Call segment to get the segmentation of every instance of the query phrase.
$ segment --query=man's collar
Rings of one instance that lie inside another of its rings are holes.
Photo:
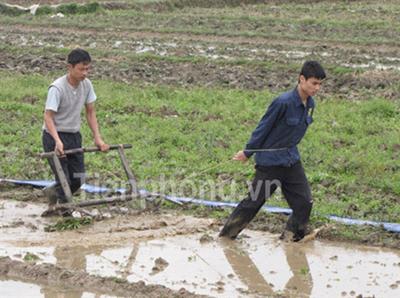
[[[303,102],[300,96],[297,87],[299,86],[296,86],[293,91],[294,96],[296,99],[296,107],[303,105]],[[315,106],[314,100],[310,95],[307,99],[306,107],[309,108],[314,108]]]

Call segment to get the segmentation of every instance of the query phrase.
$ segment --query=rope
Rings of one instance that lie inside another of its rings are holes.
[[[182,183],[187,180],[197,176],[208,172],[211,170],[226,164],[232,162],[232,159],[228,159],[228,160],[223,161],[214,165],[193,173],[187,177],[180,181],[180,183]],[[272,149],[246,149],[243,151],[254,152],[269,152],[286,150],[290,149],[288,148],[276,148]]]
[[[278,151],[287,150],[290,148],[273,148],[269,149],[246,149],[243,151],[254,152],[269,152]]]

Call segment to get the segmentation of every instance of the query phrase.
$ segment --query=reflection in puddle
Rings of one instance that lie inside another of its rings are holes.
[[[177,290],[183,287],[190,291],[202,294],[210,294],[218,297],[221,291],[224,296],[232,297],[232,294],[238,292],[237,288],[246,289],[245,284],[237,277],[227,261],[222,248],[216,243],[200,245],[198,238],[182,237],[176,238],[167,240],[168,242],[158,240],[140,244],[135,262],[132,267],[128,280],[133,281],[145,280],[147,282],[161,284],[173,289]],[[169,264],[164,270],[152,275],[155,261],[158,257],[162,258]]]
[[[132,261],[135,261],[135,249],[131,247],[127,247],[125,248],[116,248],[105,250],[99,254],[91,254],[86,256],[86,269],[88,273],[103,276],[113,276],[121,278],[126,278],[132,265]]]
[[[291,297],[350,297],[359,295],[370,297],[400,297],[400,252],[377,248],[367,248],[355,245],[347,246],[316,241],[303,244],[278,242],[276,236],[265,233],[248,231],[240,241],[219,240],[203,243],[199,241],[202,235],[180,236],[135,243],[129,246],[119,247],[96,247],[16,248],[1,246],[0,255],[14,256],[26,251],[44,255],[42,259],[68,269],[79,270],[83,269],[90,274],[104,276],[112,276],[126,279],[131,282],[144,281],[148,284],[158,284],[177,290],[183,288],[199,294],[206,294],[215,297],[248,297],[260,295],[265,296],[281,295]],[[1,283],[0,297],[14,297],[7,294],[11,294],[19,297],[12,280],[6,280]],[[30,297],[56,297],[43,295],[43,288],[29,284],[25,284],[29,289]],[[83,293],[76,293],[77,297],[91,297]]]

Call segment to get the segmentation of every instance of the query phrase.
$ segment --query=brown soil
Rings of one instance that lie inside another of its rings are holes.
[[[0,258],[0,277],[14,280],[31,281],[44,287],[49,287],[60,291],[65,290],[72,291],[85,289],[89,292],[114,295],[125,297],[201,297],[190,293],[184,289],[174,291],[159,285],[148,285],[143,282],[129,283],[124,279],[93,276],[86,273],[80,264],[73,264],[62,260],[70,258],[71,254],[77,256],[94,247],[106,247],[112,245],[130,245],[137,242],[177,235],[193,234],[217,229],[216,221],[211,219],[197,218],[177,214],[173,212],[166,213],[150,212],[138,214],[138,211],[120,213],[120,209],[130,209],[130,206],[111,206],[101,211],[105,216],[100,220],[94,220],[93,224],[69,231],[45,233],[46,226],[54,224],[61,219],[60,217],[48,218],[43,218],[39,215],[47,208],[47,204],[27,202],[27,198],[32,191],[27,187],[14,188],[8,187],[2,187],[0,204],[1,218],[0,222],[1,234],[1,242],[18,247],[56,247],[57,265],[43,264],[33,264],[41,258],[33,254],[27,257],[33,260],[26,263],[5,258]],[[153,275],[163,271],[169,265],[161,258],[154,261]],[[44,200],[42,196],[31,197],[32,201]],[[10,199],[5,197],[23,198],[23,202]],[[41,190],[37,190],[38,195]]]
[[[363,226],[356,226],[342,225],[331,221],[328,226],[322,222],[320,223],[315,223],[311,228],[311,230],[318,230],[318,234],[312,237],[332,241],[344,241],[350,243],[367,244],[365,245],[384,247],[399,249],[400,247],[400,234],[387,231],[382,227],[377,227],[365,225]],[[250,228],[256,230],[267,231],[273,233],[281,233],[285,226],[287,218],[287,216],[278,214],[267,214],[259,214],[254,221],[250,224]]]
[[[203,208],[193,205],[180,210],[159,210],[155,213],[149,213],[137,218],[137,211],[127,208],[117,206],[106,209],[104,216],[96,216],[95,225],[75,231],[66,231],[62,233],[54,233],[50,239],[46,239],[45,243],[49,245],[59,245],[64,242],[65,235],[69,240],[68,245],[76,245],[84,240],[89,245],[101,245],[105,238],[111,241],[123,242],[132,239],[148,239],[200,232],[204,233],[199,242],[205,243],[213,239],[207,232],[213,231],[217,232],[222,226],[225,219],[209,219],[210,212]],[[387,231],[383,227],[363,226],[349,226],[331,222],[328,228],[324,228],[319,231],[316,238],[335,241],[344,241],[391,248],[400,248],[400,234]],[[41,190],[29,187],[15,187],[2,185],[0,195],[0,199],[15,199],[21,202],[18,206],[24,208],[32,203],[36,204],[45,211],[47,201]],[[265,231],[275,234],[280,234],[284,229],[287,219],[287,215],[260,212],[247,228],[252,230]],[[23,227],[33,230],[44,229],[38,224],[24,219],[22,214],[18,220],[7,224],[6,227]],[[42,211],[33,210],[30,218],[37,218]],[[316,223],[310,228],[315,229],[323,227],[325,222]],[[183,217],[181,212],[200,217],[196,219]],[[40,245],[45,244],[40,241],[34,244]],[[32,240],[26,239],[25,244]],[[354,233],[347,233],[350,229]],[[175,211],[181,214],[176,216]]]
[[[164,270],[169,264],[168,262],[163,259],[163,258],[160,257],[156,259],[154,263],[154,267],[152,269],[152,273],[150,274],[156,274]]]
[[[121,279],[101,277],[90,275],[83,271],[73,271],[50,264],[38,264],[22,262],[12,260],[8,257],[0,257],[0,275],[7,278],[34,282],[43,286],[48,286],[55,287],[59,290],[83,290],[95,293],[104,294],[121,297],[200,297],[207,297],[205,296],[192,294],[184,289],[178,291],[174,291],[159,285],[147,285],[143,282],[129,283],[125,280]]]
[[[377,227],[365,225],[363,226],[352,226],[331,222],[327,225],[325,222],[315,222],[310,228],[310,232],[317,230],[315,235],[311,234],[311,238],[323,239],[324,240],[362,244],[372,246],[400,249],[400,234],[387,231],[382,227]],[[281,234],[285,227],[287,220],[287,215],[261,212],[260,211],[251,223],[246,227],[249,229],[259,231],[264,231],[276,234]],[[193,206],[193,210],[189,212],[199,216],[209,217],[209,211]],[[219,224],[221,228],[224,220],[220,220]],[[208,239],[208,235],[204,235],[204,239]]]
[[[35,73],[48,74],[54,72],[65,72],[65,56],[49,51],[44,54],[39,50],[38,54],[31,53],[30,49],[40,46],[67,47],[78,44],[83,47],[99,49],[107,53],[102,56],[95,56],[91,76],[94,79],[112,80],[139,85],[153,84],[186,87],[206,86],[207,87],[251,89],[255,90],[268,89],[275,93],[295,87],[298,68],[289,65],[300,65],[304,59],[312,53],[313,57],[322,61],[328,70],[328,77],[321,94],[322,100],[326,95],[348,99],[363,99],[371,95],[394,99],[400,96],[399,90],[394,83],[400,80],[400,73],[395,69],[400,68],[396,46],[368,45],[357,46],[346,43],[306,42],[281,39],[255,38],[204,35],[144,32],[137,32],[121,29],[117,31],[67,28],[48,28],[20,25],[14,26],[0,25],[4,31],[3,38],[4,44],[20,48],[17,54],[12,54],[7,49],[0,50],[0,68],[25,73]],[[336,68],[344,65],[371,65],[362,71],[342,72]],[[135,53],[135,51],[146,51],[161,58],[147,58],[143,60],[125,53]],[[230,62],[234,59],[257,61],[257,63],[242,63]],[[205,58],[196,62],[186,61],[187,57]],[[162,58],[162,55],[184,59],[182,60],[170,60]],[[266,62],[269,66],[264,65],[259,62]],[[388,67],[384,71],[379,67]],[[20,47],[22,39],[24,45]]]

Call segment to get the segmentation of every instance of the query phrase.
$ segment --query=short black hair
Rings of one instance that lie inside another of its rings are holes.
[[[67,63],[72,65],[74,66],[79,63],[89,63],[91,62],[91,58],[88,52],[80,48],[76,48],[70,52],[67,59]]]
[[[312,77],[316,78],[317,79],[322,80],[326,78],[326,74],[323,68],[318,61],[306,61],[303,65],[300,74],[304,76],[306,80]]]

